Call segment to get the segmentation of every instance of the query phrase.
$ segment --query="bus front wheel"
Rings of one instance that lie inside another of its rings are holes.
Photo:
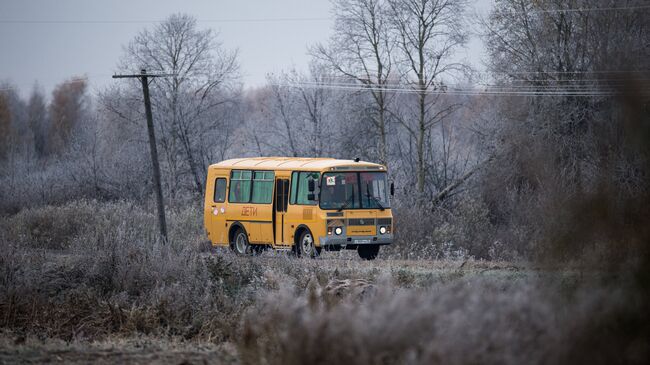
[[[250,247],[247,235],[245,231],[241,229],[238,229],[234,236],[233,241],[231,244],[231,248],[235,253],[243,255],[250,253]]]
[[[358,248],[358,253],[361,258],[365,260],[373,260],[377,257],[379,250],[380,246],[378,245],[359,245]]]
[[[309,230],[304,230],[301,234],[297,246],[297,252],[298,256],[305,257],[314,258],[320,254],[320,247],[315,247],[313,236]]]

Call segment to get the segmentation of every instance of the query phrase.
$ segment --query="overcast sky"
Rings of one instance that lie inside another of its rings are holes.
[[[138,32],[173,13],[180,12],[195,16],[199,21],[199,28],[212,28],[219,33],[219,38],[225,47],[239,50],[243,82],[247,88],[264,84],[266,74],[293,67],[304,70],[309,61],[306,51],[307,46],[316,42],[326,42],[331,32],[332,24],[329,0],[250,0],[242,1],[210,0],[179,1],[163,0],[0,0],[0,82],[9,81],[19,88],[21,95],[27,95],[36,81],[48,95],[55,84],[75,75],[87,75],[93,92],[115,81],[110,78],[122,53],[122,49]],[[469,44],[463,56],[478,67],[483,50],[481,42],[475,38]],[[493,0],[474,0],[472,8],[484,13],[489,9]]]

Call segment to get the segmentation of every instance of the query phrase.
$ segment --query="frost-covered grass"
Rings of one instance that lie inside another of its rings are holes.
[[[0,325],[3,336],[18,340],[36,338],[80,342],[89,341],[112,342],[144,337],[199,345],[207,343],[230,349],[242,363],[294,364],[315,363],[377,364],[394,363],[507,363],[642,362],[648,355],[644,291],[636,290],[634,276],[618,273],[604,273],[593,267],[551,268],[519,263],[474,260],[465,256],[441,260],[392,260],[385,257],[372,262],[361,261],[354,252],[327,253],[315,260],[296,258],[281,252],[268,252],[256,257],[238,257],[226,250],[212,250],[206,245],[201,225],[200,208],[190,207],[169,211],[170,239],[166,245],[156,239],[155,217],[152,211],[128,202],[77,201],[61,206],[28,209],[0,220]]]

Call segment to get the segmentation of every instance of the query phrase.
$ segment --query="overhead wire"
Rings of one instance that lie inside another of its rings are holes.
[[[512,13],[550,13],[573,12],[587,12],[610,11],[632,11],[639,10],[650,9],[650,5],[637,5],[635,6],[611,7],[583,8],[554,9],[543,9],[535,10],[521,11],[509,12]]]
[[[145,19],[123,19],[109,20],[93,19],[89,20],[77,19],[0,19],[0,24],[130,24],[153,23],[163,22],[165,20]],[[259,18],[235,18],[197,19],[197,22],[206,23],[254,23],[258,22],[262,23],[273,22],[294,22],[317,21],[329,21],[334,19],[331,17],[283,17],[276,18],[263,17]],[[608,7],[584,8],[552,9],[545,9],[521,11],[509,12],[510,13],[551,13],[574,12],[590,12],[613,11],[632,11],[650,9],[650,5],[636,5],[634,6]]]
[[[478,83],[473,85],[474,89],[478,87],[485,88],[507,88],[530,89],[563,89],[572,88],[577,89],[612,88],[626,85],[624,81],[621,82],[601,84],[586,84],[574,82],[570,83],[559,83],[544,85],[508,84],[484,84]],[[355,82],[333,82],[328,80],[326,81],[299,81],[294,83],[318,85],[326,84],[335,86],[356,87],[367,89],[406,88],[417,89],[418,85],[414,84],[396,83],[385,83],[379,84],[375,83],[367,84]],[[449,84],[437,84],[438,87],[455,88],[472,86],[469,84],[459,84],[455,85]],[[650,86],[646,81],[645,86]]]
[[[449,95],[470,96],[493,95],[509,95],[532,96],[611,96],[617,93],[613,90],[610,91],[597,89],[589,90],[578,90],[574,91],[568,90],[551,90],[531,91],[476,89],[470,89],[452,88],[432,90],[433,89],[421,90],[410,88],[372,88],[356,86],[350,86],[319,84],[293,83],[274,83],[273,86],[292,88],[314,88],[338,90],[351,91],[367,91],[371,90],[388,92],[392,92],[400,94],[419,94],[423,93],[429,95]]]
[[[154,20],[155,19],[111,20],[106,20],[94,19],[90,20],[76,19],[63,19],[59,20],[45,19],[0,19],[0,24],[147,24],[160,23],[164,21],[164,19]],[[287,22],[323,21],[331,20],[333,18],[323,17],[308,17],[304,18],[246,18],[202,19],[198,19],[195,21],[202,23],[250,23]]]

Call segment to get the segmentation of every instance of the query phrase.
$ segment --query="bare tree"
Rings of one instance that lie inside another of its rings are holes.
[[[335,91],[330,88],[332,81],[331,71],[319,63],[311,62],[308,74],[299,72],[295,69],[268,77],[268,85],[264,88],[254,92],[258,110],[253,114],[255,126],[249,129],[260,150],[263,146],[267,153],[294,156],[320,156],[331,155],[335,149],[335,141],[339,135],[341,122],[336,120],[341,116],[337,110],[341,109],[341,101]],[[260,135],[266,136],[259,140]]]
[[[405,82],[413,89],[417,97],[416,115],[411,118],[407,116],[398,119],[415,141],[416,145],[417,181],[417,190],[419,194],[424,194],[427,169],[425,146],[428,133],[432,127],[451,115],[461,105],[456,103],[446,103],[441,100],[445,87],[443,77],[464,71],[467,67],[453,59],[454,52],[467,41],[467,33],[463,26],[465,1],[447,0],[389,0],[393,26],[398,34],[399,54],[398,58]]]
[[[217,36],[211,29],[201,30],[197,29],[196,19],[188,15],[174,14],[153,28],[141,31],[125,49],[125,56],[121,63],[120,69],[131,70],[145,68],[150,72],[160,71],[173,74],[173,77],[156,80],[156,85],[152,90],[152,99],[157,127],[160,131],[160,141],[171,177],[170,185],[174,190],[179,185],[183,175],[189,174],[196,193],[202,194],[206,168],[209,163],[215,140],[207,137],[212,135],[221,143],[228,142],[219,138],[225,130],[233,126],[219,116],[223,109],[235,101],[238,88],[238,71],[237,52],[225,50],[217,40]]]
[[[562,214],[566,206],[579,206],[586,211],[582,198],[592,199],[605,191],[621,201],[633,199],[647,191],[647,170],[638,154],[630,151],[629,145],[634,145],[625,134],[627,119],[626,108],[642,115],[639,105],[625,105],[612,95],[622,91],[626,104],[631,100],[648,101],[646,82],[650,50],[648,46],[650,11],[633,7],[648,4],[643,1],[589,0],[499,0],[488,18],[483,23],[492,79],[497,86],[514,94],[528,91],[527,95],[502,96],[494,105],[496,117],[492,149],[496,152],[495,161],[484,173],[483,194],[495,218],[506,225],[523,227],[525,239],[519,242],[524,248],[551,232],[566,229],[567,216]]]
[[[606,134],[612,135],[618,133],[611,122],[611,99],[606,93],[621,87],[627,77],[622,71],[647,70],[647,59],[650,55],[650,50],[647,45],[650,13],[647,9],[636,11],[617,9],[621,3],[614,0],[547,0],[532,2],[520,0],[499,0],[488,20],[484,20],[485,38],[490,56],[488,64],[496,82],[516,89],[545,92],[548,96],[527,98],[524,103],[517,99],[520,109],[510,105],[503,118],[514,117],[513,123],[509,123],[507,133],[523,138],[534,135],[536,143],[548,144],[567,179],[579,190],[594,176],[595,167],[602,161],[603,153],[598,149],[597,139]],[[641,1],[628,1],[628,7],[645,3]],[[636,74],[631,77],[636,79],[640,76]]]
[[[277,78],[269,76],[270,98],[265,102],[266,110],[266,117],[269,118],[271,113],[276,115],[274,119],[281,128],[276,128],[272,127],[272,133],[284,138],[280,138],[280,144],[276,149],[287,151],[283,153],[295,157],[299,156],[298,143],[295,136],[297,130],[293,112],[295,100],[292,94],[295,90],[283,84],[289,77],[286,73]],[[276,141],[271,140],[264,143],[270,146]],[[251,132],[255,133],[255,129]]]
[[[374,125],[378,139],[377,154],[381,163],[388,165],[388,158],[387,123],[390,115],[388,111],[390,99],[390,94],[386,89],[391,81],[393,64],[392,54],[395,43],[394,36],[390,29],[388,1],[382,0],[333,0],[333,11],[335,19],[334,33],[327,46],[319,44],[309,50],[316,58],[324,61],[338,73],[346,78],[339,81],[342,82],[348,80],[355,81],[368,88],[374,102],[374,108],[371,119]]]

